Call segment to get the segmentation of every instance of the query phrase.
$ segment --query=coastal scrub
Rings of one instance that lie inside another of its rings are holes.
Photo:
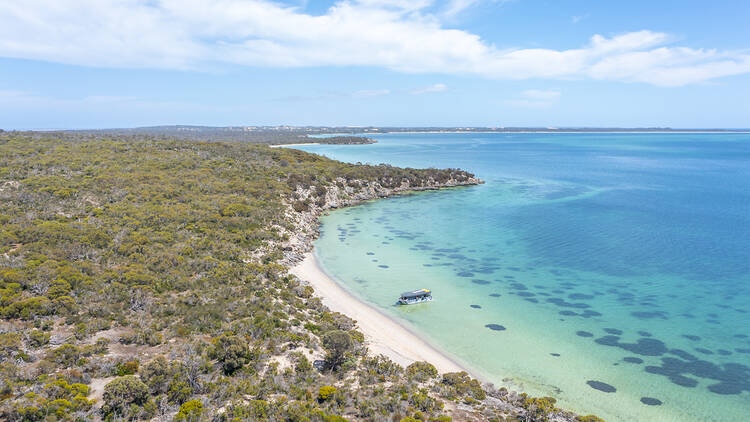
[[[76,420],[147,420],[155,417],[180,420],[261,420],[384,420],[419,415],[422,420],[446,416],[446,401],[471,397],[472,404],[450,404],[452,414],[484,419],[528,414],[516,396],[483,386],[466,373],[438,376],[432,365],[421,363],[407,370],[382,356],[369,356],[364,338],[350,318],[329,311],[304,283],[289,273],[289,265],[308,248],[317,228],[315,217],[325,209],[402,192],[479,183],[474,176],[463,171],[346,164],[300,151],[253,144],[176,140],[157,136],[2,132],[0,136],[0,398],[0,419],[9,421]],[[559,412],[562,418],[572,419],[575,415]]]

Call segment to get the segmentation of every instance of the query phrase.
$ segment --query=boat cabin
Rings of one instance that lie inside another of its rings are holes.
[[[426,289],[414,290],[416,291],[406,292],[402,293],[398,301],[398,303],[403,305],[414,304],[433,300],[430,290]]]

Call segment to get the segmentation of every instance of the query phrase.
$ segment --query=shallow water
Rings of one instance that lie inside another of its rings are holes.
[[[533,394],[555,396],[562,407],[615,420],[708,421],[747,420],[750,408],[750,134],[391,134],[377,136],[378,144],[359,146],[310,145],[298,148],[350,162],[386,163],[414,167],[460,167],[474,172],[488,183],[481,186],[418,194],[377,201],[331,213],[323,218],[322,235],[315,245],[323,267],[354,294],[396,318],[489,381]],[[406,307],[392,306],[400,292],[425,287],[434,290],[434,302]]]

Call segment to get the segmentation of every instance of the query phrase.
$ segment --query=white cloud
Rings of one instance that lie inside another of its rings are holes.
[[[477,4],[481,0],[450,0],[448,4],[443,13],[446,17],[452,17]]]
[[[392,8],[413,11],[423,9],[433,4],[433,0],[357,0],[356,3],[365,6],[378,8],[379,7]]]
[[[669,36],[647,30],[607,37],[595,34],[583,47],[565,50],[517,48],[500,49],[468,31],[443,28],[439,16],[429,12],[436,6],[432,0],[341,0],[320,16],[303,13],[300,9],[265,0],[93,0],[36,0],[32,1],[0,0],[0,56],[104,67],[186,69],[210,69],[226,64],[258,67],[375,66],[408,73],[466,74],[499,79],[545,78],[550,79],[587,78],[677,86],[750,72],[750,53],[668,46]],[[463,0],[451,4],[471,6],[472,1]]]
[[[441,13],[442,16],[450,19],[455,17],[460,14],[466,10],[478,5],[481,3],[492,3],[496,5],[501,5],[505,3],[508,3],[515,0],[448,0]]]
[[[447,85],[441,83],[437,83],[432,85],[420,88],[415,89],[409,92],[412,94],[417,95],[428,93],[442,92],[448,89]]]

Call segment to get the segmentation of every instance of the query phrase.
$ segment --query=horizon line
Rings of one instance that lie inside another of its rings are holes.
[[[71,128],[6,128],[0,127],[0,131],[11,132],[64,132],[87,131],[128,131],[187,128],[196,129],[245,130],[251,131],[272,129],[273,130],[302,130],[306,129],[321,130],[345,129],[352,130],[381,130],[387,132],[409,130],[471,131],[482,130],[498,132],[517,131],[527,130],[553,132],[594,130],[599,131],[723,131],[731,132],[750,131],[750,127],[680,127],[658,126],[587,126],[583,125],[569,126],[551,126],[547,125],[529,126],[469,126],[463,125],[443,126],[421,125],[300,125],[285,124],[265,125],[250,124],[217,126],[209,125],[178,124],[158,125],[123,127],[93,127]]]

